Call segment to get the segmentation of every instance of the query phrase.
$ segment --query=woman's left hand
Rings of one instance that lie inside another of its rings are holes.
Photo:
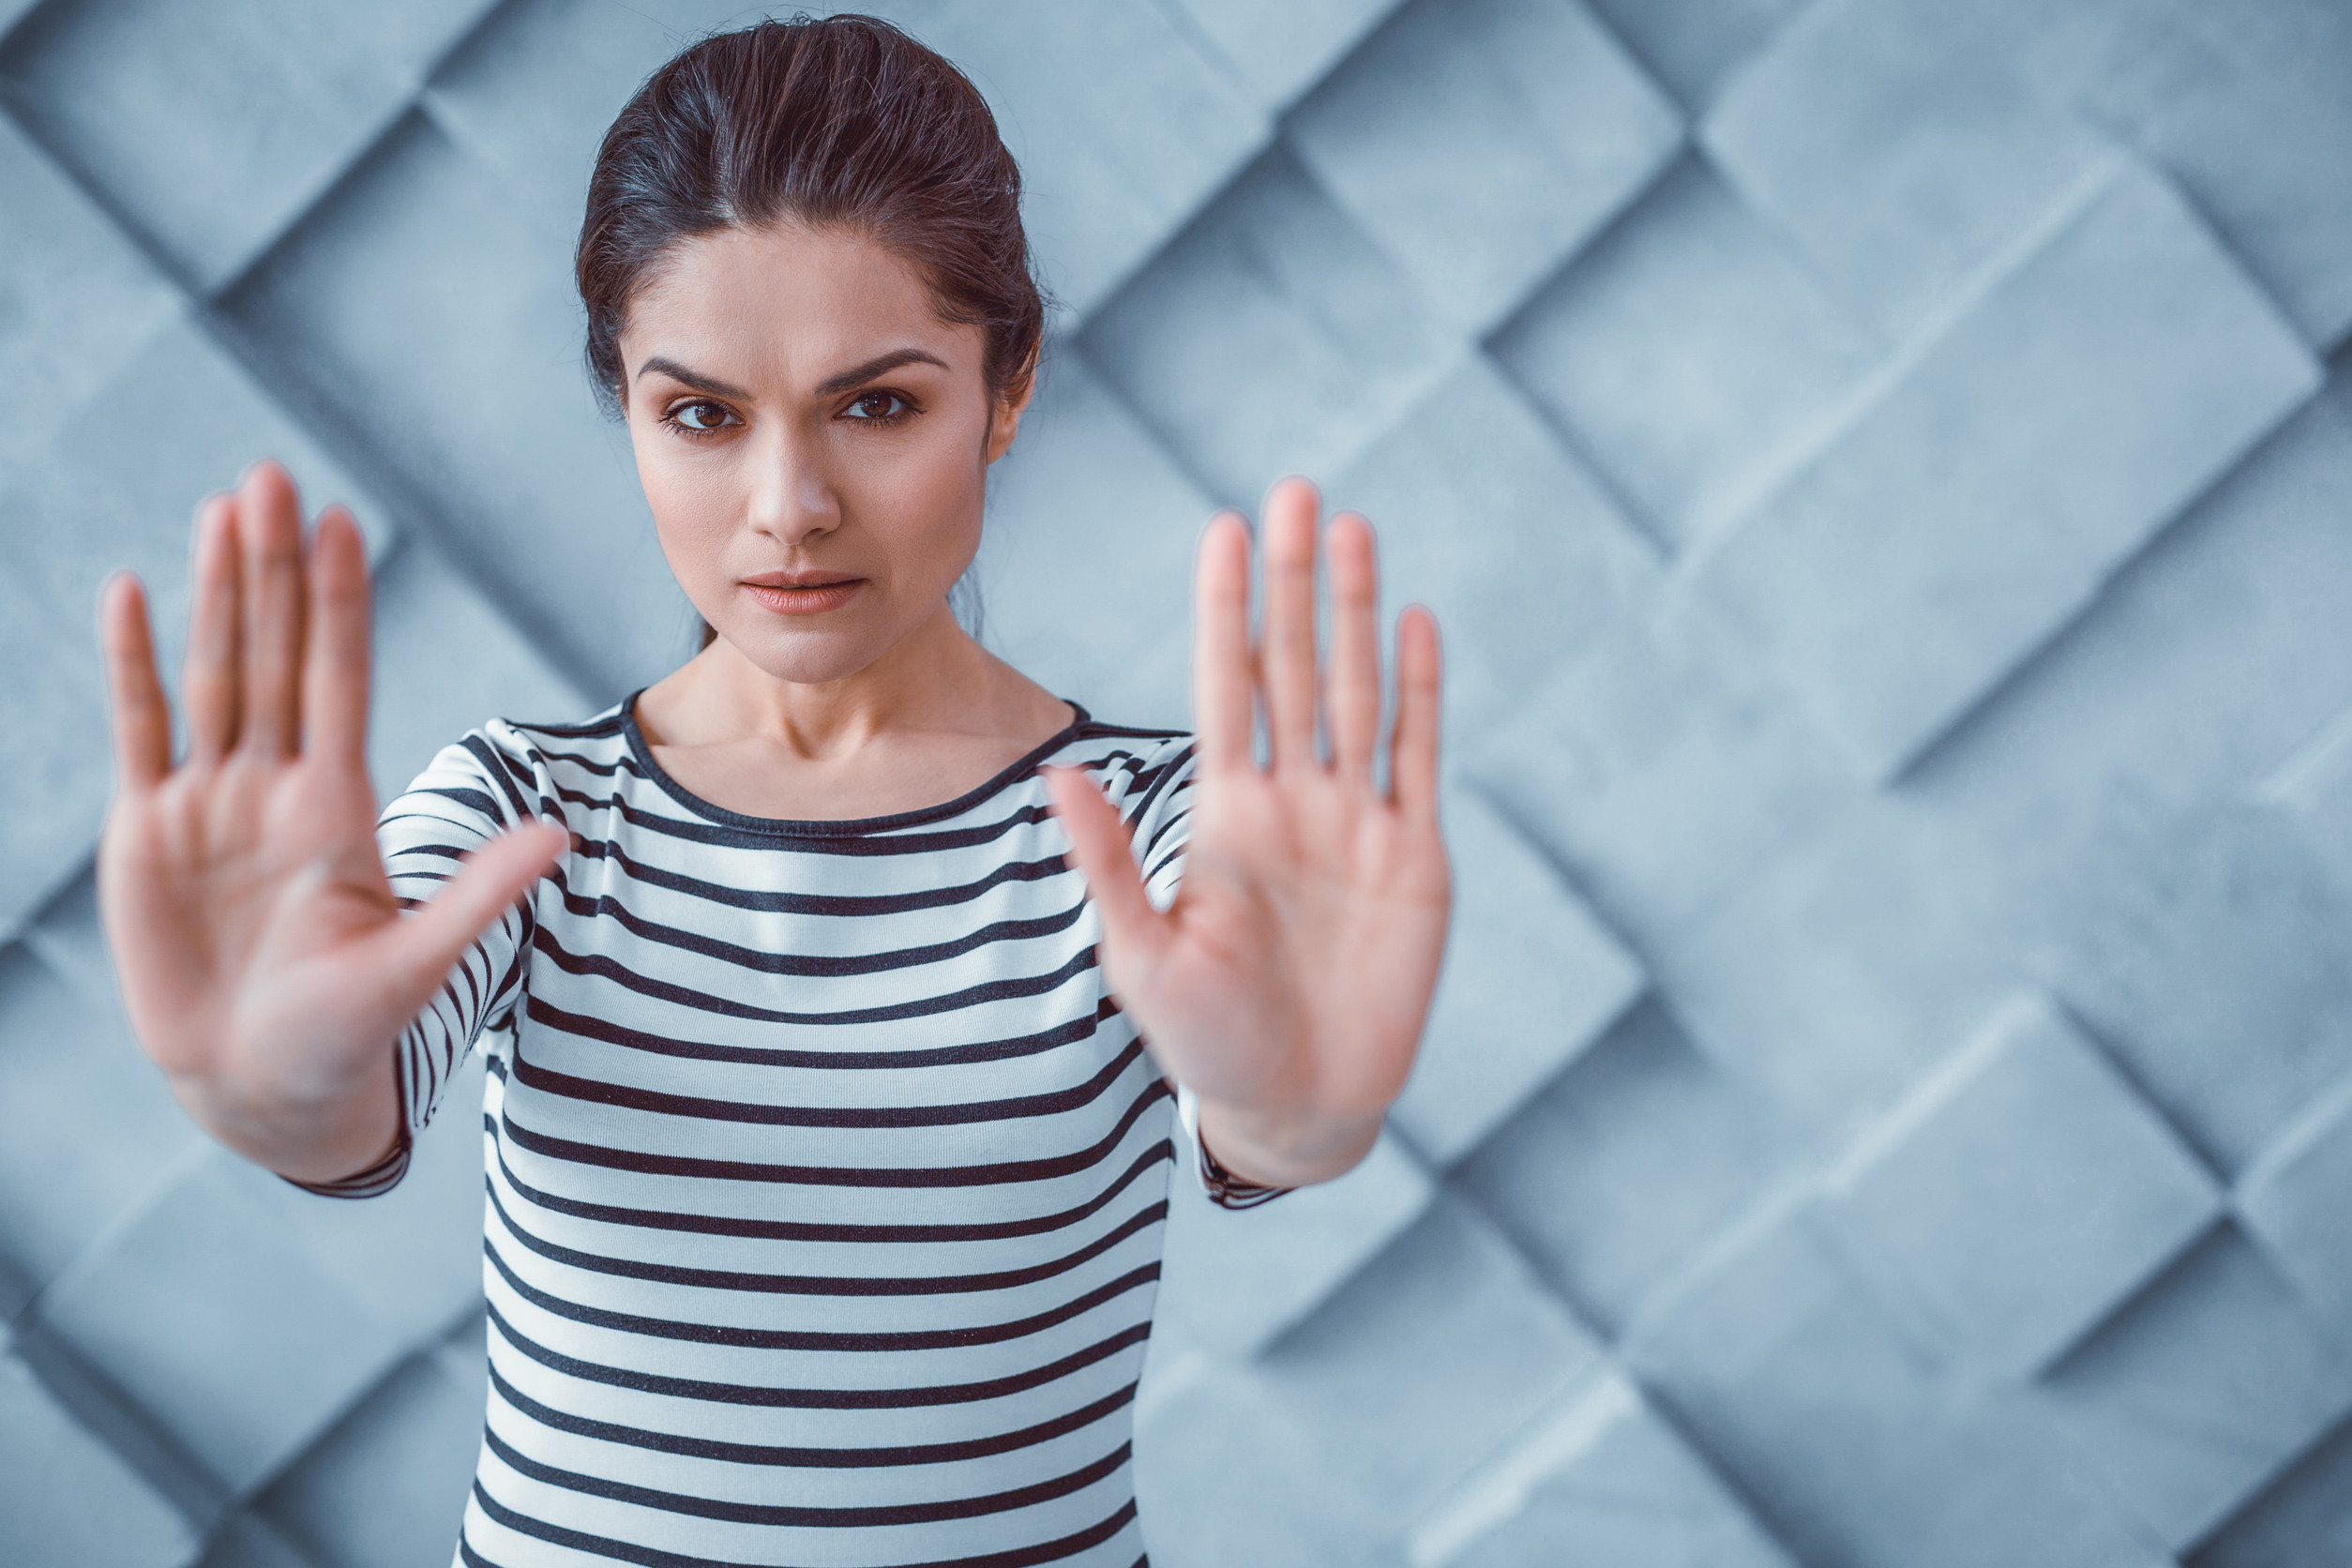
[[[1121,818],[1083,773],[1053,769],[1048,782],[1101,919],[1108,978],[1164,1068],[1199,1095],[1203,1139],[1238,1177],[1289,1187],[1335,1177],[1364,1157],[1410,1071],[1440,971],[1451,885],[1437,812],[1440,656],[1435,618],[1418,605],[1404,611],[1397,628],[1397,694],[1385,789],[1374,769],[1382,709],[1375,547],[1368,523],[1349,512],[1335,516],[1326,534],[1332,609],[1329,670],[1318,671],[1315,586],[1319,499],[1313,485],[1294,477],[1275,486],[1265,505],[1263,640],[1250,640],[1250,535],[1238,514],[1221,513],[1203,534],[1196,579],[1195,707],[1199,751],[1189,841],[1178,897],[1165,913],[1151,906]],[[1265,765],[1256,760],[1255,716],[1262,696],[1270,745]]]

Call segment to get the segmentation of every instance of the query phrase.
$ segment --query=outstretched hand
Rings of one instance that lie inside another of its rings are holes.
[[[1189,841],[1178,897],[1165,912],[1152,908],[1120,816],[1081,772],[1052,769],[1048,782],[1101,920],[1107,975],[1163,1066],[1199,1096],[1204,1136],[1238,1176],[1270,1184],[1299,1185],[1338,1175],[1363,1157],[1410,1071],[1440,970],[1451,886],[1437,815],[1440,658],[1435,619],[1420,606],[1406,610],[1396,629],[1396,700],[1384,787],[1375,776],[1382,709],[1375,545],[1366,521],[1341,512],[1326,531],[1332,617],[1328,669],[1318,670],[1315,596],[1319,495],[1305,480],[1287,479],[1270,493],[1262,531],[1264,628],[1254,647],[1250,628],[1250,536],[1238,514],[1221,513],[1203,534],[1197,572],[1194,685],[1199,753]],[[1254,730],[1260,698],[1267,723],[1269,761],[1258,761]]]
[[[183,678],[189,751],[174,767],[169,707],[157,670],[143,591],[128,575],[110,580],[101,602],[101,629],[113,725],[118,784],[98,855],[100,908],[129,1022],[185,1105],[217,1138],[297,1180],[327,1180],[360,1168],[391,1144],[400,1126],[391,1087],[392,1046],[476,935],[546,869],[565,842],[561,830],[539,826],[506,835],[476,853],[420,914],[402,920],[374,840],[375,802],[365,759],[369,671],[369,583],[362,539],[348,511],[328,509],[306,548],[297,496],[282,468],[257,463],[234,494],[212,497],[198,518],[190,626]]]

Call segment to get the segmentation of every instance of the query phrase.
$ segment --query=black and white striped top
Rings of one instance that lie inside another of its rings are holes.
[[[1194,761],[1188,736],[1077,720],[995,778],[942,807],[853,822],[747,818],[695,798],[657,766],[626,702],[580,726],[490,724],[449,747],[380,821],[380,842],[398,894],[425,900],[462,853],[521,819],[562,819],[573,838],[555,872],[481,940],[400,1044],[398,1063],[409,1130],[425,1125],[465,1049],[485,1048],[486,1263],[490,1368],[486,1430],[456,1560],[470,1566],[1094,1564],[1131,1568],[1143,1558],[1128,1465],[1132,1402],[1156,1292],[1178,1099],[1108,991],[1096,960],[1097,922],[1046,801],[1040,763],[1084,766],[1123,810],[1156,902],[1173,897]],[[406,1168],[406,1140],[380,1168],[312,1189],[368,1197]]]

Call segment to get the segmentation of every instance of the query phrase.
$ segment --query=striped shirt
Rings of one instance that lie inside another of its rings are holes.
[[[1143,1556],[1130,1476],[1131,1405],[1152,1320],[1178,1121],[1192,1123],[1101,977],[1097,922],[1044,794],[1041,763],[1086,768],[1123,813],[1155,902],[1166,905],[1180,874],[1194,763],[1188,736],[1076,721],[981,787],[937,807],[852,822],[746,817],[696,798],[657,765],[626,702],[580,726],[489,724],[448,747],[380,820],[379,839],[396,893],[412,908],[451,874],[456,858],[525,819],[562,820],[572,838],[555,871],[480,939],[400,1043],[396,1063],[407,1135],[379,1167],[311,1189],[361,1198],[390,1187],[467,1049],[484,1049],[485,1259],[490,1367],[484,1437],[455,1560],[471,1568],[708,1563],[854,1568],[944,1563],[1135,1568]]]

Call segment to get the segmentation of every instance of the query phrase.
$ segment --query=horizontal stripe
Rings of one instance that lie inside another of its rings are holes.
[[[1065,1155],[972,1166],[871,1168],[782,1165],[647,1153],[555,1138],[523,1127],[504,1111],[494,1126],[498,1136],[532,1153],[578,1164],[645,1174],[826,1186],[894,1188],[958,1187],[1051,1180],[1090,1169],[1115,1151],[1138,1117],[1160,1099],[1173,1097],[1166,1079],[1155,1076],[1109,1132],[1098,1143]]]
[[[1062,855],[998,864],[984,876],[958,883],[874,895],[831,895],[746,888],[690,876],[670,867],[638,859],[616,840],[599,840],[575,846],[573,857],[586,861],[602,861],[618,867],[633,883],[747,912],[841,918],[869,918],[960,906],[1007,885],[1049,880],[1066,873],[1069,865]]]
[[[951,1125],[1053,1115],[1082,1108],[1102,1095],[1144,1052],[1140,1039],[1134,1040],[1086,1081],[1064,1090],[991,1100],[942,1104],[822,1107],[759,1103],[671,1093],[557,1072],[539,1065],[516,1049],[512,1069],[514,1080],[535,1091],[592,1103],[656,1114],[763,1125],[894,1128]]]
[[[1074,1207],[1045,1214],[975,1223],[862,1224],[764,1219],[740,1215],[668,1212],[593,1202],[557,1195],[525,1182],[508,1165],[503,1147],[494,1151],[500,1175],[521,1200],[542,1211],[609,1224],[750,1239],[862,1244],[967,1243],[1044,1234],[1080,1222],[1114,1200],[1145,1172],[1174,1158],[1173,1142],[1164,1139],[1145,1150],[1111,1184]],[[485,1117],[485,1126],[495,1132],[496,1121]]]
[[[1086,909],[1083,898],[1076,898],[1049,913],[1022,919],[997,921],[950,940],[910,948],[858,954],[807,954],[778,953],[723,941],[708,934],[645,919],[629,911],[621,900],[607,894],[589,900],[570,894],[559,871],[553,879],[567,913],[582,918],[609,920],[644,942],[764,974],[829,978],[867,975],[944,962],[994,943],[1029,940],[1057,934],[1076,923]]]
[[[814,1013],[788,1012],[759,1007],[644,975],[602,955],[571,953],[543,926],[537,926],[533,938],[535,949],[565,972],[607,979],[637,993],[674,1004],[755,1021],[838,1026],[900,1021],[964,1009],[990,1002],[1019,999],[1051,991],[1096,966],[1096,954],[1091,944],[1049,973],[993,979],[944,995],[918,997],[900,1003]]]
[[[1138,1384],[1131,1381],[1111,1394],[1052,1419],[1003,1434],[957,1441],[882,1447],[840,1448],[762,1445],[650,1430],[561,1411],[534,1399],[507,1381],[493,1364],[490,1368],[490,1385],[500,1400],[539,1425],[575,1436],[682,1456],[739,1464],[813,1469],[880,1469],[957,1463],[1011,1453],[1065,1436],[1123,1410],[1133,1402]]]
[[[854,1506],[820,1506],[751,1503],[697,1497],[570,1471],[529,1458],[486,1427],[485,1444],[516,1472],[541,1483],[666,1513],[739,1523],[793,1528],[879,1528],[927,1524],[978,1517],[1033,1506],[1087,1487],[1116,1472],[1131,1456],[1127,1442],[1078,1470],[1024,1487],[988,1495],[928,1502]]]
[[[575,767],[591,774],[610,777],[624,771],[641,777],[643,772],[625,749],[600,760],[589,752],[569,750],[542,744],[537,749],[538,759],[550,767]],[[608,737],[619,735],[617,723],[603,734]],[[538,730],[541,734],[554,733],[548,730]]]
[[[516,1223],[492,1184],[489,1190],[490,1202],[506,1232],[529,1250],[557,1263],[599,1274],[678,1287],[754,1293],[824,1296],[902,1296],[974,1293],[1026,1286],[1070,1272],[1167,1217],[1168,1204],[1163,1200],[1138,1212],[1110,1231],[1063,1257],[1025,1267],[981,1273],[939,1275],[889,1276],[783,1274],[687,1267],[609,1257],[548,1242]]]
[[[518,1294],[539,1309],[594,1327],[643,1335],[738,1348],[862,1352],[897,1352],[968,1347],[1003,1342],[1049,1329],[1158,1279],[1159,1264],[1148,1263],[1096,1289],[1029,1318],[974,1327],[951,1327],[929,1330],[862,1333],[837,1331],[756,1329],[726,1324],[678,1321],[596,1307],[564,1299],[524,1281],[486,1238],[485,1254],[495,1270]]]
[[[571,1011],[535,996],[528,999],[527,1013],[532,1020],[566,1034],[660,1055],[752,1065],[825,1069],[900,1069],[980,1063],[1032,1055],[1089,1037],[1099,1024],[1122,1011],[1115,1000],[1106,995],[1090,1015],[1063,1020],[1050,1028],[988,1041],[942,1047],[876,1051],[796,1049],[780,1047],[737,1047],[674,1037]]]
[[[473,1490],[474,1499],[487,1515],[510,1530],[568,1548],[597,1553],[646,1568],[777,1568],[777,1564],[736,1562],[674,1553],[602,1537],[535,1519],[496,1502],[477,1476]],[[1110,1516],[1083,1530],[1029,1548],[896,1565],[892,1568],[1029,1568],[1062,1560],[1114,1537],[1137,1514],[1131,1499]]]
[[[1014,832],[1051,820],[1051,807],[1042,803],[1019,807],[996,820],[966,828],[922,833],[829,836],[791,834],[772,828],[730,825],[700,818],[681,818],[649,810],[629,801],[620,791],[600,795],[559,785],[554,792],[558,802],[580,809],[559,813],[567,821],[579,814],[612,817],[627,826],[695,846],[860,858],[931,855],[988,845]]]
[[[1143,1342],[1150,1334],[1149,1322],[1136,1324],[1037,1368],[966,1383],[866,1389],[772,1387],[659,1375],[634,1369],[614,1367],[563,1354],[516,1331],[492,1303],[487,1309],[489,1319],[506,1342],[532,1360],[567,1377],[669,1397],[713,1403],[767,1408],[842,1410],[899,1410],[977,1402],[1004,1397],[1057,1381]]]

